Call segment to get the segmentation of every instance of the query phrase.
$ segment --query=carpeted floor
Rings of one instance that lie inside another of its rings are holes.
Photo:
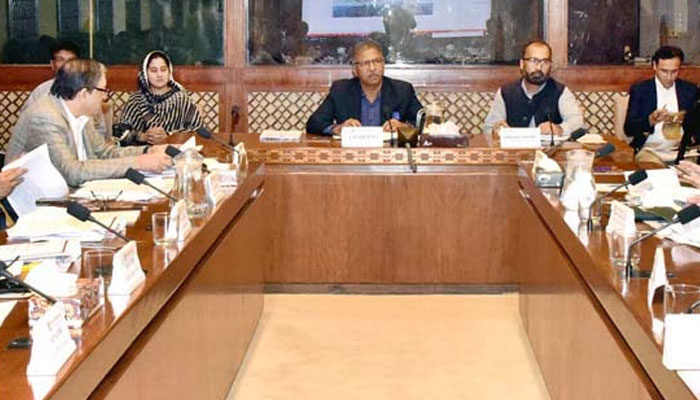
[[[256,336],[227,399],[245,400],[276,399],[549,399],[547,391],[520,321],[517,294],[495,295],[282,295],[265,295],[265,309]]]

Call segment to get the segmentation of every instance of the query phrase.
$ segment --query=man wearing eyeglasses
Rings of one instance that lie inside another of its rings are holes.
[[[698,93],[695,85],[687,81],[677,79],[684,59],[684,53],[679,47],[663,46],[656,51],[652,58],[652,66],[655,74],[653,78],[635,84],[630,88],[629,103],[624,128],[625,134],[632,138],[630,144],[635,150],[635,159],[639,162],[653,162],[661,165],[676,158],[675,148],[683,136],[688,142],[692,139],[697,143],[699,139],[683,135],[683,131],[698,135],[691,126],[692,116],[684,114],[693,112]]]
[[[485,121],[484,133],[498,132],[502,127],[538,127],[543,134],[568,135],[575,130],[583,127],[584,123],[582,114],[573,94],[566,86],[550,77],[552,69],[552,53],[551,48],[545,41],[536,40],[528,43],[524,46],[521,59],[519,63],[522,78],[514,82],[503,86],[497,91],[490,111]]]
[[[333,83],[329,93],[317,110],[310,117],[306,126],[307,133],[323,134],[327,135],[340,134],[343,127],[382,126],[384,131],[388,131],[415,124],[416,114],[422,107],[416,96],[414,88],[410,83],[390,78],[384,76],[384,60],[382,47],[374,41],[366,41],[355,45],[352,54],[352,69],[354,78],[340,80]]]
[[[50,51],[51,56],[50,63],[51,69],[54,74],[68,61],[80,57],[78,46],[72,42],[68,41],[61,41],[52,45]],[[20,112],[22,112],[41,97],[48,94],[55,78],[52,78],[39,84],[32,92],[21,108]]]
[[[106,87],[106,67],[97,61],[74,59],[65,63],[57,74],[49,95],[43,96],[30,106],[17,122],[8,146],[7,158],[11,160],[45,143],[48,145],[49,154],[53,164],[71,186],[78,186],[88,180],[123,177],[129,167],[150,172],[161,172],[171,165],[171,159],[164,152],[166,146],[138,146],[122,148],[108,141],[96,131],[90,117],[100,111],[102,102],[108,97],[110,91]]]

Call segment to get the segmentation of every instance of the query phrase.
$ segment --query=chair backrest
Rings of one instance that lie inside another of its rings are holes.
[[[614,132],[616,137],[629,143],[630,138],[625,135],[624,128],[624,124],[628,107],[629,99],[629,95],[626,93],[619,93],[614,96]]]

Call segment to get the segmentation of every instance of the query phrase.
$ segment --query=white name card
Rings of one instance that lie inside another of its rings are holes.
[[[611,202],[611,211],[610,218],[606,227],[606,232],[610,234],[615,231],[624,232],[627,234],[632,235],[636,232],[634,210],[622,203],[615,200]]]
[[[220,173],[217,171],[212,171],[205,179],[205,188],[208,202],[215,206],[226,197],[226,193],[220,185],[221,181]]]
[[[364,148],[383,147],[383,139],[384,135],[382,127],[344,127],[341,132],[341,146],[351,148]]]
[[[56,375],[63,365],[76,349],[76,345],[71,338],[66,319],[63,304],[59,301],[54,304],[35,324],[31,332],[33,342],[30,361],[27,370],[27,376],[51,376]]]
[[[665,367],[672,370],[700,370],[700,341],[697,340],[700,329],[700,314],[667,314],[664,320],[665,330],[663,352],[662,360]]]
[[[192,229],[191,223],[187,214],[186,203],[184,199],[178,201],[172,208],[170,212],[170,223],[168,227],[167,237],[172,240],[184,241],[191,231]]]
[[[648,306],[651,311],[652,307],[654,296],[659,287],[664,287],[668,282],[665,263],[665,256],[662,247],[656,247],[654,262],[650,278],[648,284]]]
[[[131,241],[114,253],[113,264],[112,279],[108,291],[108,295],[126,295],[130,294],[145,281],[145,275],[141,267],[136,245],[136,241]]]
[[[500,134],[500,147],[506,149],[537,149],[541,147],[540,132],[539,128],[504,128],[506,127],[500,129],[499,136]]]

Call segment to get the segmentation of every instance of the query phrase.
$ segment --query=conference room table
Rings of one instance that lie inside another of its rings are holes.
[[[148,272],[146,285],[131,296],[127,307],[116,317],[109,304],[84,327],[79,349],[47,391],[49,398],[223,398],[234,378],[263,308],[262,292],[399,293],[496,293],[519,290],[521,319],[550,394],[555,399],[675,399],[696,398],[683,380],[661,364],[661,339],[652,330],[650,313],[646,309],[646,279],[624,282],[611,273],[604,230],[580,232],[567,226],[555,191],[536,188],[530,171],[534,150],[502,149],[486,136],[473,135],[467,148],[414,148],[417,173],[411,172],[406,148],[343,149],[337,140],[308,134],[296,143],[262,143],[255,134],[219,135],[222,139],[245,143],[251,171],[236,192],[202,223],[172,260],[162,261],[160,250],[149,243],[148,210],[127,234],[139,241],[139,253]],[[38,398],[24,373],[30,352],[4,349],[0,353],[0,398]],[[698,250],[655,239],[644,244],[640,267],[648,269],[655,246],[661,244],[668,253],[669,267],[684,282],[697,283],[700,278],[692,269],[700,260]],[[622,181],[621,171],[635,168],[629,147],[611,138],[619,150],[596,162],[606,173],[600,180]],[[18,306],[0,328],[0,345],[27,334],[26,309]],[[581,145],[566,145],[555,157],[561,161],[567,149]],[[183,134],[172,139],[179,142],[188,137]],[[205,150],[217,147],[205,141]]]

